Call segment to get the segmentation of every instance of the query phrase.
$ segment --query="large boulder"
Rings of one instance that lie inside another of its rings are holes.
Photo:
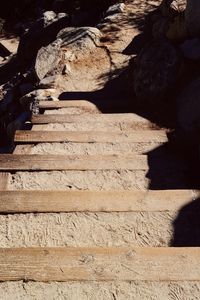
[[[185,41],[185,42],[180,45],[180,49],[184,57],[191,60],[200,60],[200,39],[198,38],[192,38],[194,39],[189,39]]]
[[[31,66],[37,55],[39,49],[48,45],[55,41],[58,33],[61,29],[67,27],[70,23],[68,15],[64,14],[59,14],[57,15],[53,12],[46,12],[39,20],[34,23],[28,31],[22,37],[19,44],[18,51],[18,55],[22,72],[26,71]]]
[[[100,30],[94,27],[81,27],[77,28],[70,27],[66,28],[65,28],[58,33],[57,38],[61,40],[61,44],[63,48],[67,47],[68,49],[72,49],[76,51],[77,52],[81,50],[81,51],[85,51],[93,49],[100,44],[101,33]]]
[[[56,68],[60,60],[60,43],[61,42],[57,41],[45,47],[43,47],[38,51],[36,59],[34,65],[34,71],[36,76],[39,81],[43,79],[47,73]]]
[[[188,31],[185,23],[185,19],[184,15],[179,14],[179,15],[172,19],[169,23],[167,33],[166,31],[166,36],[170,41],[175,42],[177,43],[182,42],[188,38]]]
[[[200,5],[199,0],[187,0],[187,5],[185,13],[186,26],[189,33],[191,37],[198,36],[200,33]]]
[[[180,63],[179,57],[175,48],[170,43],[162,39],[160,40],[152,42],[145,47],[138,56],[135,63],[133,67],[133,80],[132,85],[134,86],[134,90],[137,97],[140,101],[140,103],[148,104],[148,102],[152,103],[153,101],[157,99],[161,100],[165,95],[174,85],[177,79],[179,73]]]
[[[161,11],[163,15],[163,16],[167,17],[171,17],[172,15],[176,15],[178,13],[185,11],[187,2],[187,0],[163,0],[160,6]]]
[[[198,78],[187,86],[182,92],[179,96],[177,100],[177,134],[180,139],[181,140],[186,141],[192,145],[196,143],[199,143],[200,129],[200,78]]]

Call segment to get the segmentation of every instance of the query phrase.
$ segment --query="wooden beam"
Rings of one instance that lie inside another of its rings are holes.
[[[88,143],[134,143],[138,142],[142,143],[149,142],[155,142],[162,143],[167,142],[167,137],[165,131],[159,130],[142,130],[119,133],[114,132],[94,131],[83,131],[79,132],[75,131],[24,131],[16,131],[14,142],[19,143],[28,143],[51,142],[65,142]]]
[[[45,282],[56,281],[60,282],[71,281],[162,281],[200,281],[200,248],[151,248],[147,247],[135,248],[80,248],[78,247],[74,248],[0,248],[0,281],[34,281]]]
[[[3,190],[1,191],[6,190],[7,190],[8,182],[9,173],[0,173],[0,190]]]
[[[0,213],[31,213],[35,212],[39,213],[46,212],[157,212],[178,211],[185,205],[191,203],[197,196],[193,191],[187,190],[182,190],[144,191],[21,191],[15,190],[17,191],[0,191]]]
[[[131,155],[127,156],[109,155],[88,156],[88,155],[81,156],[71,155],[72,156],[64,155],[26,155],[2,154],[0,157],[0,171],[9,171],[30,170],[34,171],[51,170],[147,170],[148,166],[147,155]]]
[[[95,104],[86,100],[63,100],[65,101],[60,100],[58,101],[40,101],[39,106],[39,108],[46,109],[52,109],[67,108],[71,107],[80,108],[97,108]]]
[[[14,150],[13,153],[14,154],[30,154],[33,146],[35,145],[33,144],[25,144],[27,145],[22,144],[21,145],[17,145]]]
[[[149,124],[151,123],[147,120],[135,114],[131,113],[127,113],[125,114],[95,114],[95,116],[91,114],[76,115],[64,114],[60,114],[40,115],[33,115],[31,119],[32,123],[35,124],[39,124],[58,123],[70,123],[83,122],[83,123],[88,121],[99,122],[111,123],[112,122],[127,122],[133,124]]]

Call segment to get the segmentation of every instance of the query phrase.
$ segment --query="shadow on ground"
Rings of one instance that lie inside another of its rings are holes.
[[[182,207],[173,223],[174,231],[173,238],[171,242],[171,246],[176,247],[200,247],[200,198],[198,198],[183,207]]]

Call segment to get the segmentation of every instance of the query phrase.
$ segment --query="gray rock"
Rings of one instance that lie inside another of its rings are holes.
[[[119,3],[114,5],[113,5],[109,7],[105,14],[105,16],[112,15],[120,13],[123,13],[124,12],[126,7],[124,3]]]
[[[18,130],[22,129],[24,125],[24,123],[30,119],[30,113],[26,112],[22,112],[14,121],[9,124],[8,123],[7,130],[7,136],[9,143],[13,143],[14,141],[15,132]]]
[[[186,40],[180,47],[182,54],[183,52],[184,57],[193,60],[200,60],[200,39],[198,38],[193,38],[195,39]]]
[[[161,11],[163,16],[171,16],[176,12],[181,12],[185,11],[187,2],[187,0],[163,0],[160,6]]]
[[[137,58],[136,63],[133,67],[133,84],[135,93],[138,99],[145,102],[144,103],[152,102],[156,99],[161,99],[170,88],[172,88],[177,79],[177,75],[179,68],[179,59],[175,48],[168,42],[164,40],[157,40],[159,41],[154,41],[147,45],[141,52]]]
[[[69,64],[65,64],[63,69],[62,72],[63,75],[69,75],[71,72],[71,68]]]
[[[43,13],[44,26],[47,26],[53,23],[57,20],[57,16],[55,12],[53,11],[47,11]]]
[[[77,28],[69,27],[62,30],[61,30],[57,36],[57,38],[62,40],[62,46],[66,46],[70,48],[77,48],[77,50],[87,50],[95,48],[99,43],[101,35],[101,33],[97,28],[93,27],[81,27]]]
[[[56,96],[57,94],[55,89],[47,89],[43,90],[41,89],[37,89],[39,90],[35,90],[21,97],[19,101],[25,111],[32,111],[39,101],[43,101],[47,100],[52,101],[56,101],[58,100]]]
[[[35,62],[34,67],[34,71],[36,76],[39,81],[43,79],[47,73],[56,68],[60,60],[60,44],[57,40],[57,43],[53,43],[45,47],[42,47],[38,52]]]
[[[69,18],[66,14],[61,18],[55,17],[54,19],[55,14],[51,12],[50,14],[49,12],[40,19],[34,23],[30,29],[23,35],[20,41],[18,49],[18,56],[20,64],[21,70],[23,72],[30,68],[37,55],[38,50],[42,48],[47,46],[55,41],[57,35],[61,29],[69,25]]]
[[[174,0],[172,1],[171,2],[171,8],[172,8],[177,11],[180,12],[185,11],[187,3],[187,0]]]
[[[193,144],[195,143],[199,143],[200,127],[200,78],[194,81],[184,89],[182,93],[179,96],[177,100],[177,132],[180,139],[183,140],[187,141]]]

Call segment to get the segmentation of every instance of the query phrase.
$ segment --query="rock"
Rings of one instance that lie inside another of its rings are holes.
[[[187,40],[183,43],[182,43],[180,47],[181,51],[183,54],[185,58],[193,60],[200,60],[200,40],[199,38],[195,38],[193,39]]]
[[[35,90],[21,97],[19,101],[25,111],[32,111],[35,105],[36,104],[40,102],[38,101],[48,101],[46,100],[52,101],[56,101],[58,100],[56,96],[57,96],[57,91],[54,89],[47,89],[41,90],[43,89],[37,89],[39,90]]]
[[[19,44],[18,51],[18,55],[22,72],[24,72],[30,67],[32,63],[35,59],[37,55],[38,50],[42,48],[47,46],[55,41],[57,35],[61,29],[69,25],[70,21],[68,16],[66,14],[64,17],[60,18],[57,17],[53,18],[56,15],[53,13],[46,13],[42,18],[35,22],[29,30],[22,37]]]
[[[69,64],[65,64],[62,72],[63,75],[69,75],[71,71],[71,68]]]
[[[105,16],[113,15],[115,14],[122,13],[124,12],[126,7],[124,3],[119,3],[114,5],[113,5],[109,7],[105,14]]]
[[[166,35],[166,36],[170,41],[175,42],[179,42],[183,41],[188,37],[188,33],[185,22],[185,18],[184,15],[179,15],[176,17],[169,23],[168,28]]]
[[[47,73],[56,68],[60,60],[60,47],[61,43],[57,40],[57,42],[55,42],[45,47],[42,47],[38,52],[35,62],[34,67],[33,66],[34,70],[36,76],[39,81],[43,79]]]
[[[53,11],[47,11],[43,13],[44,27],[45,27],[55,22],[55,21],[57,17],[56,13]]]
[[[93,27],[82,27],[76,28],[70,27],[62,30],[61,30],[57,36],[57,39],[61,39],[62,41],[62,47],[68,47],[69,49],[73,49],[77,51],[94,49],[96,46],[100,44],[101,33],[97,28]]]
[[[20,92],[21,96],[23,96],[29,93],[33,90],[33,85],[30,83],[22,83],[24,84],[20,84],[19,87]]]
[[[4,58],[5,58],[11,55],[11,52],[7,49],[8,48],[4,46],[2,42],[0,42],[0,56]]]
[[[4,64],[0,66],[0,85],[4,84],[5,83],[17,74],[19,70],[19,62],[16,56],[10,56],[9,60]]]
[[[186,9],[185,14],[186,27],[191,37],[194,37],[199,35],[200,33],[200,9],[199,0],[188,0]]]
[[[8,142],[12,144],[14,141],[15,132],[18,130],[22,129],[24,125],[24,123],[30,119],[30,113],[26,112],[22,112],[14,121],[9,124],[8,123],[7,130],[7,134]]]
[[[198,78],[185,88],[181,94],[179,96],[177,100],[177,133],[180,140],[185,141],[186,141],[192,145],[198,143],[199,145],[200,125],[200,78]]]
[[[177,15],[177,13],[179,13],[185,11],[187,2],[187,0],[163,0],[160,6],[160,8],[161,12],[164,17],[171,17]]]
[[[163,17],[159,18],[158,17],[158,21],[157,19],[152,26],[152,34],[153,38],[157,39],[164,38],[166,35],[167,29],[168,31],[169,24],[168,19]]]
[[[7,111],[7,107],[14,101],[14,94],[13,89],[10,88],[10,89],[5,90],[4,87],[1,87],[2,98],[0,104],[0,114]]]
[[[173,86],[176,81],[179,72],[180,62],[175,48],[168,42],[164,40],[157,40],[159,41],[154,41],[147,45],[141,52],[137,58],[135,65],[133,67],[133,84],[135,93],[138,99],[142,101],[145,101],[144,104],[150,102],[150,103],[156,99],[161,100],[165,95]]]
[[[182,12],[185,11],[187,3],[187,0],[173,0],[171,3],[171,8],[178,12]]]
[[[59,78],[61,77],[57,75],[53,75],[55,76],[50,76],[46,77],[40,81],[38,85],[39,89],[55,89],[56,87],[56,83],[58,79]]]

